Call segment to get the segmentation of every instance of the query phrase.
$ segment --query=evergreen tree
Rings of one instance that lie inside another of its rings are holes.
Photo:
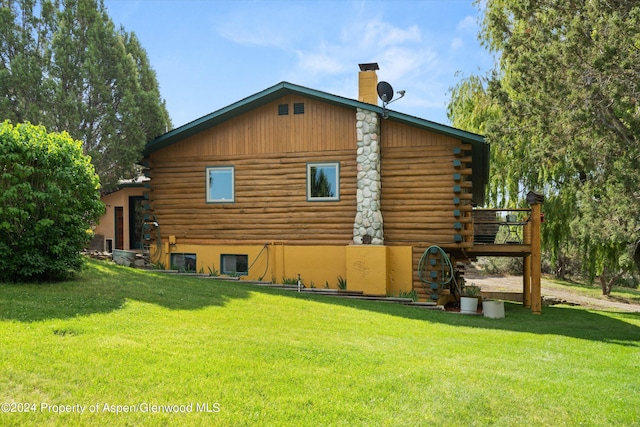
[[[150,66],[145,52],[134,34],[115,28],[101,0],[39,0],[0,0],[0,48],[0,118],[20,122],[26,121],[41,124],[54,131],[67,131],[75,139],[82,140],[84,153],[90,155],[104,187],[113,187],[119,179],[134,178],[138,173],[136,163],[146,142],[163,133],[171,126],[165,104],[160,95],[155,74]]]

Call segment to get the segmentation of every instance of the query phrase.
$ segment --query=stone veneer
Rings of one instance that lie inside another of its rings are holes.
[[[356,217],[354,222],[353,239],[354,244],[370,244],[380,245],[384,244],[383,225],[383,220],[380,208],[381,186],[379,128],[379,116],[374,112],[358,108],[356,114],[357,142],[357,210]]]

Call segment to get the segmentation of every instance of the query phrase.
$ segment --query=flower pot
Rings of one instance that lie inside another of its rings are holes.
[[[460,312],[463,313],[471,314],[471,313],[475,314],[477,311],[478,302],[478,298],[476,297],[468,297],[462,296],[460,299],[460,308],[461,308]]]
[[[496,319],[505,317],[504,306],[504,302],[496,300],[484,300],[483,303],[483,311],[484,317],[492,318]]]

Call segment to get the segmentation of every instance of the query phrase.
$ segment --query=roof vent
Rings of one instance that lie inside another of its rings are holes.
[[[289,105],[287,104],[279,104],[278,107],[278,115],[288,115],[289,113]]]

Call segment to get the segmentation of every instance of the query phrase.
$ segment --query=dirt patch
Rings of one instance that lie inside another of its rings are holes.
[[[623,300],[613,297],[597,296],[597,297],[582,295],[577,291],[570,288],[562,289],[558,289],[557,285],[549,286],[549,282],[543,278],[541,285],[542,300],[548,304],[554,304],[562,303],[572,305],[577,305],[596,310],[612,310],[619,311],[640,312],[640,304]],[[522,276],[496,276],[488,275],[477,269],[472,269],[465,273],[465,278],[468,284],[472,282],[481,287],[482,291],[500,292],[517,292],[522,293]]]

